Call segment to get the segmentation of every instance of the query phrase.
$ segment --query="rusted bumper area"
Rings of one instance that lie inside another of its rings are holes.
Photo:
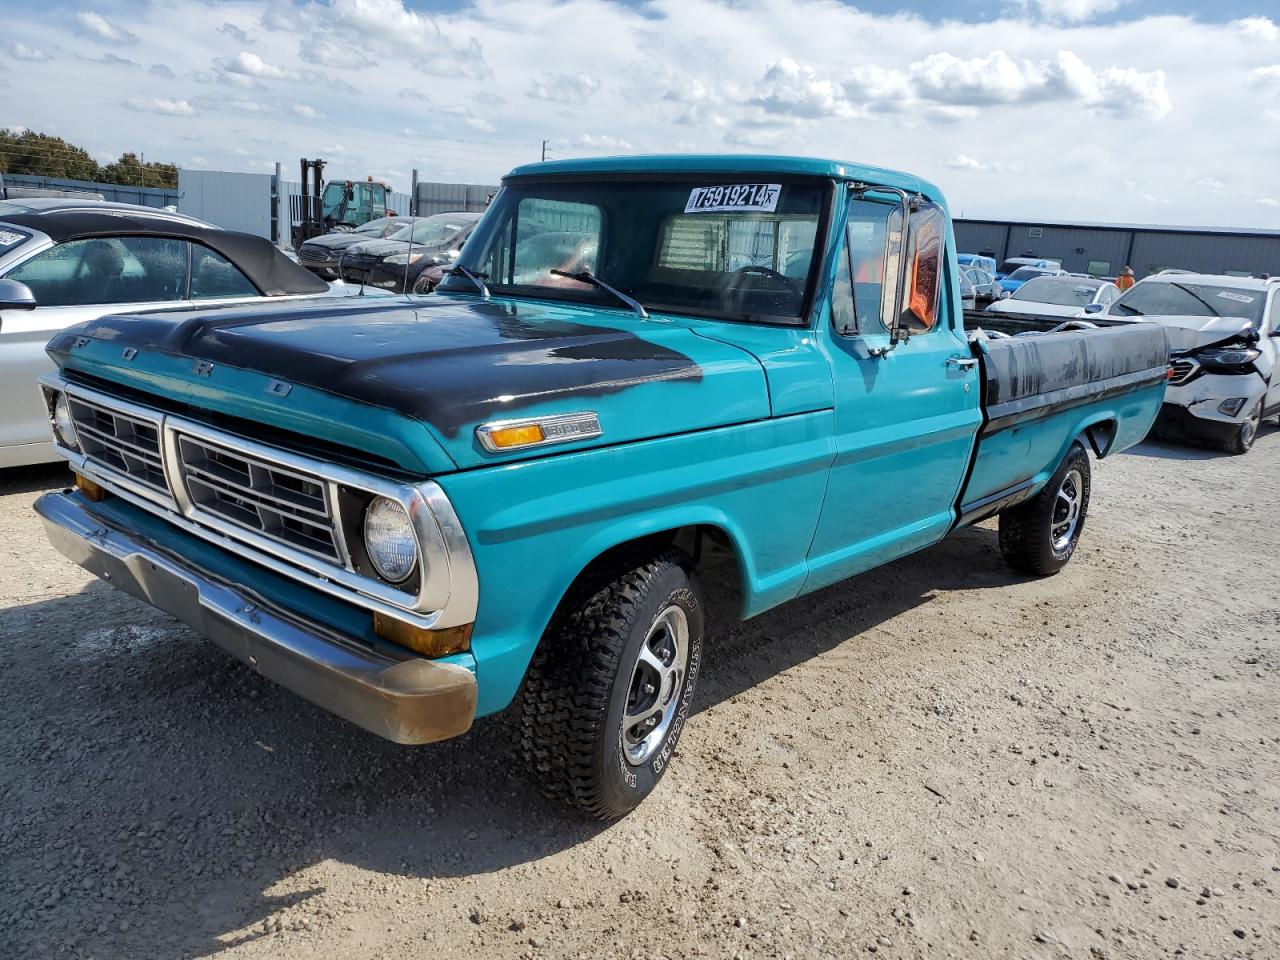
[[[68,492],[43,495],[35,504],[51,543],[65,556],[124,591],[176,617],[265,676],[298,695],[386,739],[405,744],[427,743],[459,735],[471,727],[477,698],[476,678],[466,667],[422,659],[406,651],[404,658],[389,656],[358,641],[308,623],[155,547],[144,539],[106,524]]]

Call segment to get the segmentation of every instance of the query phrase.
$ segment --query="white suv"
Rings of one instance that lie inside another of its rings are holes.
[[[1102,312],[1115,319],[1156,321],[1166,327],[1169,336],[1171,371],[1165,400],[1155,431],[1165,437],[1210,440],[1229,453],[1243,454],[1251,448],[1263,418],[1280,413],[1280,281],[1173,271],[1167,271],[1142,279]]]

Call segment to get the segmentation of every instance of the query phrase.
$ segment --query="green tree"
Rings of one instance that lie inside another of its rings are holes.
[[[139,186],[173,188],[177,186],[177,166],[171,163],[144,162],[136,153],[126,152],[115,162],[102,166],[83,149],[68,143],[61,138],[30,131],[17,132],[0,129],[0,173],[20,174]]]

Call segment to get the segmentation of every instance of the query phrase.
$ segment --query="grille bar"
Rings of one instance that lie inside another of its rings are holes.
[[[1173,371],[1167,383],[1174,385],[1180,385],[1191,379],[1199,369],[1199,363],[1194,360],[1185,358],[1174,361],[1171,365]]]
[[[199,520],[202,515],[214,515],[237,526],[339,564],[346,563],[328,484],[323,480],[188,434],[178,433],[176,446],[180,478],[191,504],[193,518]]]
[[[151,490],[169,497],[170,493],[165,476],[160,446],[160,422],[109,408],[75,395],[67,394],[72,416],[83,450],[90,461],[108,470],[125,476]]]

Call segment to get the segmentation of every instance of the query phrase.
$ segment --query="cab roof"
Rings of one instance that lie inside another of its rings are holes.
[[[806,157],[741,154],[667,154],[589,158],[551,161],[522,165],[509,172],[504,180],[553,176],[605,174],[730,174],[807,176],[847,181],[864,181],[898,188],[913,193],[920,193],[931,200],[943,202],[941,191],[931,183],[909,174],[857,163]]]

